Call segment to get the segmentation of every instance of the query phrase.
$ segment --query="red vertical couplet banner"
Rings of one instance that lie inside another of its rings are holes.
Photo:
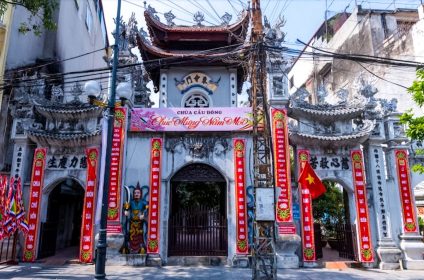
[[[292,213],[292,209],[290,178],[290,162],[287,125],[287,112],[283,109],[275,109],[271,109],[272,121],[272,137],[274,148],[274,163],[275,185],[277,190],[276,221],[279,222],[293,222]]]
[[[245,166],[245,139],[233,139],[234,153],[235,188],[236,196],[235,194],[236,217],[236,253],[241,255],[248,254],[249,250],[248,245],[248,236],[246,204]]]
[[[23,261],[28,262],[32,262],[36,260],[37,240],[38,235],[39,213],[42,193],[42,189],[44,184],[44,173],[46,160],[47,150],[46,148],[35,148],[33,163],[32,168],[29,203],[28,212],[28,232],[25,237],[25,243],[23,253]]]
[[[366,186],[364,169],[363,164],[363,156],[361,150],[351,150],[351,157],[353,169],[354,192],[355,196],[357,215],[359,245],[360,249],[360,262],[374,262],[374,254],[372,246],[370,230],[367,198],[366,191]]]
[[[418,233],[418,228],[416,222],[417,218],[413,201],[412,191],[411,190],[409,164],[408,165],[407,150],[395,150],[395,156],[397,171],[399,191],[402,209],[404,229],[405,232],[411,232]]]
[[[126,130],[126,108],[120,107],[115,107],[115,117],[113,127],[112,152],[111,157],[110,180],[108,206],[107,221],[107,233],[121,233],[120,214],[120,200],[121,186],[123,149],[124,149],[124,142]]]
[[[149,211],[148,228],[147,253],[154,254],[159,254],[159,233],[160,211],[160,196],[161,174],[161,165],[162,143],[163,142],[161,138],[151,138],[151,147],[150,170],[150,187],[151,191],[149,201]]]
[[[80,248],[80,254],[79,258],[81,262],[86,263],[91,263],[93,259],[94,234],[93,227],[94,215],[96,200],[97,178],[99,152],[99,148],[86,148],[87,163],[87,167],[86,188],[84,202],[83,207],[83,211],[81,231]]]
[[[310,192],[307,186],[303,186],[303,185],[299,183],[299,188],[301,203],[300,201],[301,209],[301,223],[302,229],[303,259],[304,262],[312,262],[316,260],[316,255],[314,239],[314,228],[312,206],[312,201]],[[299,168],[298,172],[299,176],[302,172],[305,165],[309,160],[309,152],[306,150],[298,150]]]

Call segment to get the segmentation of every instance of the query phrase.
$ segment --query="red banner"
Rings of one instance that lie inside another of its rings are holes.
[[[149,211],[148,228],[147,253],[159,254],[159,233],[160,211],[160,195],[161,173],[161,164],[162,142],[162,138],[151,138],[151,147],[150,170],[150,188],[151,190],[149,200]]]
[[[97,178],[98,162],[99,152],[98,148],[86,148],[87,164],[87,171],[86,188],[84,202],[81,231],[80,248],[80,254],[79,258],[81,262],[86,263],[91,263],[93,260],[94,232],[93,233],[95,209],[96,195]]]
[[[417,219],[415,210],[411,188],[410,179],[410,174],[407,154],[407,150],[395,150],[395,155],[397,171],[399,191],[402,209],[404,229],[404,231],[408,233],[411,232],[418,233],[418,228],[416,224]]]
[[[237,227],[236,235],[236,254],[248,254],[249,250],[248,245],[248,231],[247,224],[246,199],[245,172],[245,139],[233,139],[234,151],[234,164],[235,176],[236,200],[235,204],[236,208],[236,229]]]
[[[299,189],[301,201],[300,205],[301,211],[301,224],[303,251],[303,262],[312,262],[316,260],[316,255],[314,239],[313,215],[312,202],[311,195],[307,186],[303,186],[299,182]],[[298,150],[299,169],[298,171],[299,177],[306,163],[309,161],[309,152],[306,150]]]
[[[366,190],[366,186],[362,152],[358,150],[351,151],[351,155],[354,184],[354,190],[356,205],[357,216],[358,226],[357,224],[360,252],[360,262],[374,262],[374,254],[371,239],[368,208]]]
[[[30,193],[28,213],[28,232],[25,237],[25,243],[23,253],[23,261],[27,262],[31,262],[35,261],[36,257],[39,217],[39,212],[44,181],[44,173],[46,160],[47,148],[38,148],[35,149],[33,162],[30,189]]]
[[[120,107],[115,107],[115,118],[113,128],[112,151],[111,156],[110,179],[107,220],[107,233],[121,233],[120,214],[120,202],[121,184],[122,158],[124,146],[124,142],[126,130],[126,108]]]
[[[287,125],[287,112],[283,109],[271,109],[272,121],[272,136],[274,148],[274,163],[275,185],[277,189],[276,220],[278,222],[293,222],[291,206],[292,203],[291,198],[290,173],[290,162]]]

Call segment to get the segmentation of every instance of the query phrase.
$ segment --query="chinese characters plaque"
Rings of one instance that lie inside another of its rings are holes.
[[[122,159],[124,144],[126,121],[126,109],[118,106],[115,110],[115,118],[113,126],[112,152],[111,155],[110,180],[109,192],[107,220],[108,223],[107,230],[108,233],[121,233],[120,216],[120,203],[121,183],[122,163]]]
[[[274,167],[275,181],[277,192],[276,219],[277,222],[292,222],[291,199],[290,172],[290,163],[288,139],[287,122],[287,117],[286,110],[278,109],[271,109],[272,119],[272,138],[274,146]]]
[[[91,263],[93,259],[93,246],[94,242],[93,233],[94,208],[96,196],[97,177],[98,161],[99,152],[98,148],[86,148],[87,160],[87,170],[86,189],[84,201],[84,206],[83,211],[81,232],[80,247],[80,261],[84,263]]]
[[[416,214],[414,209],[413,198],[411,194],[411,188],[409,176],[409,167],[406,150],[395,150],[395,155],[398,179],[399,191],[402,209],[404,229],[405,232],[417,232],[416,218]]]
[[[31,262],[35,261],[36,257],[37,239],[38,232],[39,214],[42,192],[44,177],[44,173],[46,160],[47,148],[36,148],[34,154],[34,158],[32,168],[32,172],[30,189],[30,193],[28,215],[28,226],[29,230],[25,237],[25,242],[23,254],[23,260],[26,262]]]
[[[245,174],[245,139],[233,139],[234,151],[235,188],[236,194],[235,196],[236,200],[235,204],[236,208],[236,254],[248,254],[248,230],[247,226],[246,203],[246,197]]]
[[[354,187],[354,193],[356,202],[358,235],[359,240],[360,254],[360,262],[374,262],[374,255],[371,240],[367,199],[366,190],[365,177],[363,165],[363,158],[361,150],[352,150],[351,153]]]
[[[316,256],[314,238],[313,216],[312,211],[312,201],[310,192],[308,188],[299,183],[299,189],[301,201],[301,224],[302,230],[303,258],[304,262],[312,262],[316,260]],[[306,150],[298,150],[299,170],[298,174],[300,175],[306,163],[309,159],[309,152]]]
[[[159,232],[160,210],[160,195],[161,173],[161,164],[162,142],[162,138],[152,138],[151,141],[150,177],[151,193],[149,200],[149,211],[148,228],[147,253],[159,254]]]

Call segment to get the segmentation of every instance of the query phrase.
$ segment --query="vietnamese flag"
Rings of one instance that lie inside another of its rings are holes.
[[[324,185],[316,174],[315,172],[309,163],[307,161],[300,176],[298,181],[304,188],[308,188],[311,195],[312,200],[313,199],[317,198],[326,192],[326,189]]]

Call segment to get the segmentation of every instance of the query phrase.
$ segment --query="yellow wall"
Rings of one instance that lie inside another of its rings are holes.
[[[7,6],[9,6],[7,10],[3,16],[3,20],[0,23],[0,88],[2,84],[3,86],[3,80],[5,69],[6,57],[8,46],[8,42],[10,30],[10,27],[12,23],[13,11],[13,6],[9,5]],[[0,107],[1,109],[2,98],[3,92],[4,91],[0,90]]]

